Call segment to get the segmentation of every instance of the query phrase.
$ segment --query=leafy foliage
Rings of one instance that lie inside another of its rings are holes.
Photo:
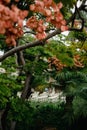
[[[28,34],[32,34],[38,38],[40,43],[45,46],[40,46],[27,49],[23,51],[24,57],[26,63],[22,64],[18,67],[15,63],[15,55],[13,55],[9,58],[3,61],[1,67],[5,68],[6,72],[0,75],[0,113],[2,110],[6,110],[6,106],[9,102],[10,108],[7,114],[8,114],[6,118],[8,123],[8,128],[10,125],[10,121],[17,121],[17,129],[23,130],[27,127],[26,129],[36,129],[40,130],[45,126],[54,126],[59,129],[62,130],[70,129],[70,126],[74,123],[73,121],[81,116],[83,117],[87,117],[87,101],[86,103],[87,97],[87,65],[86,61],[87,57],[87,48],[86,44],[87,34],[84,27],[82,32],[78,32],[70,33],[66,40],[62,38],[62,34],[55,40],[49,41],[43,40],[52,28],[53,31],[56,28],[61,31],[64,31],[68,29],[66,22],[63,16],[63,14],[67,20],[71,16],[70,22],[73,23],[75,19],[73,18],[80,18],[82,21],[82,26],[86,26],[85,19],[83,22],[84,13],[78,10],[82,8],[78,8],[77,14],[72,15],[71,9],[75,3],[76,5],[77,0],[69,0],[67,3],[67,0],[61,0],[61,2],[58,0],[15,0],[0,0],[0,18],[1,16],[0,23],[0,48],[7,52],[7,58],[9,55],[8,50],[11,54],[15,53],[16,48],[22,47],[26,48],[27,44],[32,44],[32,41],[36,41],[35,37],[30,37],[32,36]],[[28,71],[32,76],[31,80],[28,85],[31,89],[33,86],[37,90],[43,91],[45,87],[54,86],[58,89],[62,90],[66,96],[66,103],[64,104],[43,104],[46,106],[40,106],[40,103],[32,107],[29,101],[25,99],[23,100],[17,97],[17,92],[22,90],[23,86],[27,87],[24,83]],[[14,73],[18,71],[17,76],[12,75],[13,71]],[[49,79],[53,79],[55,82],[49,83]],[[84,8],[84,2],[82,6]],[[4,44],[6,42],[8,46]],[[46,44],[42,42],[48,43]],[[69,100],[67,100],[68,96]]]
[[[14,80],[16,79],[9,76],[6,74],[1,74],[0,77],[0,96],[1,94],[0,98],[0,102],[1,106],[0,104],[0,109],[4,108],[7,102],[9,102],[10,99],[14,96],[16,96],[17,92],[17,91],[21,89],[21,87],[19,83]]]

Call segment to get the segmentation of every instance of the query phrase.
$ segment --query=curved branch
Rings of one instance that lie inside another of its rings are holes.
[[[55,30],[55,31],[49,34],[46,38],[42,40],[38,40],[31,43],[26,43],[25,45],[21,45],[12,49],[7,52],[2,56],[0,56],[0,62],[7,58],[8,57],[19,51],[29,48],[37,46],[41,46],[45,44],[47,40],[58,34],[62,33],[61,32],[60,30]]]
[[[81,7],[77,7],[77,4],[75,4],[75,10],[71,17],[70,18],[67,22],[68,25],[71,21],[71,29],[69,30],[81,31],[82,31],[82,30],[84,26],[85,21],[83,17],[81,16],[80,11],[84,10],[86,13],[86,9],[85,6],[86,8],[85,2],[86,4],[86,0],[83,0],[80,6]],[[81,26],[81,28],[77,29],[79,28],[74,28],[74,22],[76,18],[77,14],[78,15],[80,20],[82,21]]]

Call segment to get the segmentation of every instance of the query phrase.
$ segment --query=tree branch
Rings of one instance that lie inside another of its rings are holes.
[[[31,43],[26,43],[25,45],[21,45],[12,49],[7,52],[2,56],[0,56],[0,62],[7,58],[8,57],[19,51],[29,48],[37,46],[41,46],[45,44],[47,40],[51,38],[56,35],[61,33],[61,31],[57,29],[58,30],[56,30],[48,35],[45,39],[41,40],[38,40]]]
[[[73,31],[71,30],[76,31],[82,31],[82,30],[84,26],[85,21],[83,17],[82,17],[80,13],[81,11],[85,11],[86,12],[87,11],[85,7],[86,7],[85,2],[86,4],[86,0],[83,0],[80,6],[81,7],[77,7],[77,4],[75,4],[75,10],[71,17],[70,17],[68,21],[67,19],[67,26],[71,21],[71,26],[70,30]],[[80,20],[82,21],[81,26],[81,28],[77,29],[79,28],[74,28],[74,22],[75,20],[77,15],[78,15]]]

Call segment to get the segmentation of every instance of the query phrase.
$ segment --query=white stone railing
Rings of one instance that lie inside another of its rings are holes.
[[[42,92],[44,93],[39,94],[39,92],[33,92],[35,93],[31,94],[31,96],[29,100],[34,101],[44,101],[55,102],[59,101],[62,102],[66,102],[66,98],[63,94],[62,92],[56,92],[58,93],[50,92],[52,93],[46,92]]]
[[[27,100],[32,101],[38,101],[45,102],[43,101],[54,102],[58,102],[58,101],[62,102],[66,102],[66,96],[63,95],[63,92],[59,92],[55,93],[54,92],[48,93],[50,92],[44,92],[40,94],[39,93],[38,91],[34,91],[31,95],[29,99]],[[21,92],[18,92],[17,95],[19,97],[21,97]]]

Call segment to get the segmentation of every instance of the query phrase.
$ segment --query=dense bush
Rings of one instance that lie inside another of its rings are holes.
[[[16,104],[12,104],[12,108],[8,116],[9,123],[11,118],[11,120],[16,120],[17,122],[16,126],[16,130],[25,130],[26,127],[26,130],[41,130],[46,127],[51,128],[56,128],[58,130],[84,130],[82,129],[87,130],[85,128],[87,119],[81,115],[82,116],[77,117],[75,115],[73,110],[74,110],[73,108],[67,111],[66,110],[66,104],[62,103],[60,104],[59,102],[55,103],[49,102],[31,102],[31,103],[26,101],[25,105],[22,100],[21,103],[21,109],[17,109],[20,107],[14,108],[14,106],[19,106],[18,105],[20,101],[18,100],[20,99],[16,99],[16,101],[17,105]]]
[[[32,112],[31,110],[32,114],[32,117],[26,116],[26,119],[22,119],[22,121],[20,121],[17,125],[16,129],[19,130],[24,130],[26,126],[26,130],[40,130],[45,127],[55,127],[59,129],[63,128],[62,123],[61,123],[63,119],[62,120],[64,113],[64,104],[54,103],[48,103],[44,102],[46,103],[36,103],[36,104],[34,103],[32,107],[33,107]],[[27,115],[29,115],[28,112],[30,113],[28,110]]]

